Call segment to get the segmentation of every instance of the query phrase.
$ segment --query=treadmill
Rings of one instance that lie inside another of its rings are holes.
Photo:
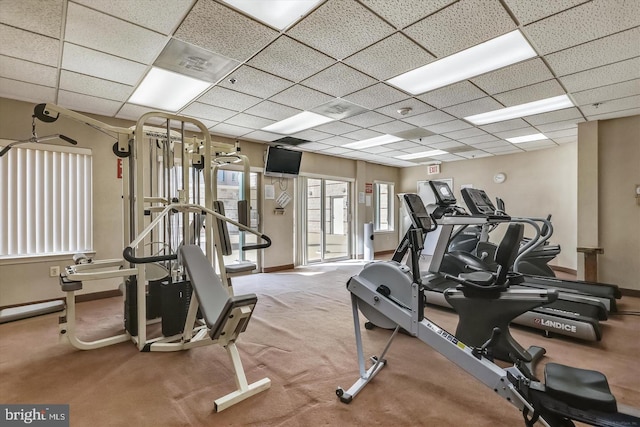
[[[455,287],[459,284],[444,277],[440,269],[443,260],[447,254],[448,243],[455,226],[483,225],[495,222],[509,222],[511,217],[504,215],[469,215],[456,205],[456,200],[446,182],[429,181],[433,194],[433,200],[423,200],[439,229],[427,234],[425,249],[433,252],[426,255],[431,257],[428,272],[422,279],[425,289],[426,303],[451,308],[444,296],[444,290]],[[607,311],[603,303],[596,299],[590,298],[578,299],[571,296],[561,295],[557,301],[551,304],[531,310],[515,318],[513,323],[541,330],[547,335],[557,334],[589,341],[599,341],[602,336],[600,320],[607,320]],[[408,230],[391,259],[401,263],[408,250]],[[407,211],[412,212],[411,206],[404,204]],[[512,285],[511,288],[518,289],[519,285]]]
[[[621,298],[621,292],[617,285],[574,280],[568,280],[536,275],[524,274],[525,280],[522,286],[544,289],[557,289],[562,293],[569,295],[595,298],[601,301],[609,312],[617,312],[616,300]],[[494,216],[497,211],[484,190],[471,188],[463,188],[461,193],[469,212],[474,215],[483,215]],[[513,269],[518,272],[518,260],[535,251],[549,238],[550,234],[539,241],[540,235],[536,236],[527,245],[522,247]],[[511,217],[511,222],[522,222],[532,224],[537,219]]]

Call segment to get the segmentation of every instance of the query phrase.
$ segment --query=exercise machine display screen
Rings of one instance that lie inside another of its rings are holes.
[[[421,229],[426,232],[431,231],[431,220],[422,200],[417,194],[405,194],[404,196],[410,215],[413,224],[415,228]]]
[[[494,215],[497,210],[484,190],[469,188],[462,188],[461,193],[464,201],[472,215]]]
[[[439,206],[446,206],[455,205],[457,201],[456,200],[451,189],[447,183],[439,181],[428,181],[435,195]]]

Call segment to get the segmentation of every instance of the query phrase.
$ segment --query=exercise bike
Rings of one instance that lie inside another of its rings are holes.
[[[399,330],[403,329],[437,351],[483,383],[522,412],[525,425],[532,426],[537,422],[550,427],[573,426],[573,420],[601,427],[640,425],[640,418],[619,411],[614,397],[611,393],[605,376],[598,372],[550,363],[545,366],[544,383],[535,378],[517,357],[514,366],[504,369],[492,362],[493,349],[509,347],[512,343],[502,343],[500,337],[508,333],[508,327],[494,329],[481,346],[471,345],[441,328],[424,316],[425,300],[418,259],[423,247],[425,233],[433,230],[431,219],[418,195],[406,194],[405,201],[415,207],[411,216],[412,226],[408,233],[408,244],[410,248],[411,268],[395,261],[371,263],[348,281],[347,288],[351,295],[360,376],[349,389],[337,388],[335,393],[343,403],[349,403],[386,365],[385,356]],[[540,290],[533,292],[509,290],[507,281],[492,273],[472,273],[466,276],[451,278],[460,284],[459,289],[451,289],[449,293],[461,292],[467,298],[493,300],[519,298],[540,305],[552,300],[557,293],[552,290]],[[374,325],[394,330],[380,355],[371,358],[373,365],[366,369],[360,328],[359,311]],[[517,251],[522,229],[516,225],[505,245],[503,258],[507,260]]]

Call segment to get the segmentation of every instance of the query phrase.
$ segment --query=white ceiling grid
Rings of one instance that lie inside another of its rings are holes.
[[[1,0],[0,13],[0,96],[32,102],[53,102],[79,111],[134,120],[151,109],[126,102],[168,43],[175,39],[234,62],[235,68],[178,113],[200,118],[214,134],[268,143],[284,136],[260,129],[303,111],[346,111],[337,120],[291,135],[311,141],[300,145],[297,149],[400,167],[431,161],[453,161],[546,148],[577,141],[577,123],[640,114],[640,0],[320,0],[318,5],[282,31],[265,24],[219,0]],[[517,29],[530,41],[538,57],[415,96],[388,85],[385,80]],[[567,93],[576,107],[475,127],[463,117]],[[362,150],[347,149],[342,145],[385,134],[400,136],[402,141]],[[406,161],[394,157],[435,149],[449,150],[449,154]],[[505,138],[543,132],[549,139],[513,145]],[[353,110],[342,110],[346,100]]]

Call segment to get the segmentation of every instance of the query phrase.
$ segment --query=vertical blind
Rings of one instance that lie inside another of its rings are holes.
[[[0,257],[36,256],[87,251],[92,250],[92,159],[91,150],[38,144],[26,144],[12,149],[0,159]]]

